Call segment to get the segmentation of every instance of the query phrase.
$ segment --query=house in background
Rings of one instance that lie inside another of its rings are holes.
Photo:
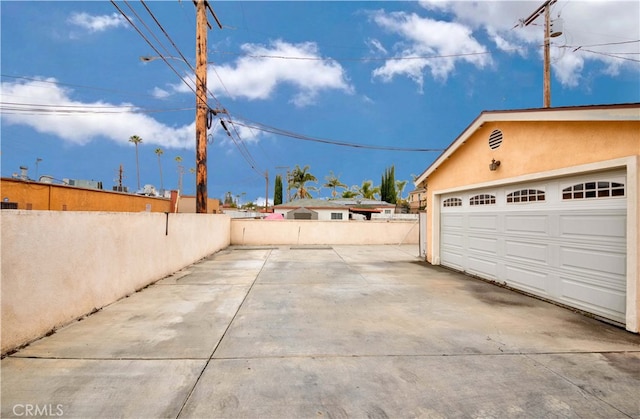
[[[409,209],[410,214],[417,214],[421,211],[424,211],[426,208],[426,190],[423,188],[417,188],[410,192],[408,197]]]
[[[640,327],[640,171],[640,104],[611,105],[482,112],[416,180],[415,187],[426,190],[426,259],[430,263],[449,267],[590,313],[595,316],[624,326],[630,331],[638,332]]]
[[[390,218],[395,212],[396,206],[383,201],[379,201],[366,199],[338,199],[334,200],[318,199],[299,199],[283,204],[278,205],[274,207],[274,212],[283,215],[285,219],[306,220],[323,220],[346,221],[353,219],[371,219],[373,214],[379,214]]]

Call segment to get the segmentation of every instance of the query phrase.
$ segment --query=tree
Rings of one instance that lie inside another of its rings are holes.
[[[359,187],[356,186],[358,195],[365,199],[375,199],[376,197],[375,195],[380,193],[380,187],[373,187],[373,183],[372,180],[363,181],[362,185]]]
[[[306,186],[307,182],[317,182],[317,178],[309,172],[309,166],[307,165],[301,168],[297,164],[294,169],[289,174],[287,190],[295,189],[296,191],[292,198],[295,199],[313,198],[309,191],[317,191],[317,188],[313,186]]]
[[[160,190],[163,191],[164,191],[163,182],[163,177],[162,170],[161,159],[160,158],[163,153],[163,150],[160,148],[156,148],[155,151],[156,156],[157,154],[160,172]]]
[[[235,204],[232,193],[233,192],[229,191],[225,194],[225,197],[223,201],[223,204],[229,206],[235,206]]]
[[[358,192],[354,190],[346,190],[342,192],[342,198],[349,199],[354,198],[358,196]]]
[[[397,204],[397,196],[395,186],[395,166],[390,166],[392,167],[386,169],[383,175],[380,188],[380,192],[381,200],[387,202],[391,204]]]
[[[142,138],[136,135],[134,135],[130,137],[129,142],[134,143],[135,147],[136,155],[137,178],[137,188],[139,191],[140,187],[140,174],[139,169],[138,148],[138,144],[143,142]]]
[[[274,195],[274,197],[273,206],[282,204],[283,198],[283,188],[282,179],[281,175],[276,175],[275,180]]]
[[[340,188],[347,189],[348,187],[347,185],[341,182],[340,181],[338,177],[334,175],[333,170],[332,172],[331,170],[329,175],[325,177],[326,183],[322,186],[324,187],[332,189],[332,198],[336,199],[337,193],[336,188]]]
[[[398,201],[403,201],[404,199],[402,195],[405,188],[408,182],[409,181],[403,180],[405,181],[397,180],[396,180],[397,200]]]
[[[181,164],[182,160],[182,156],[177,156],[176,155],[175,160],[177,164],[178,178],[178,190],[181,196],[182,192],[182,180],[184,172],[184,168]]]

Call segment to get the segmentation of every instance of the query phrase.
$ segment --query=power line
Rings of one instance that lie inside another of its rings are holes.
[[[155,96],[139,92],[132,93],[131,91],[127,91],[84,85],[75,84],[57,81],[45,80],[31,77],[21,76],[15,76],[4,74],[0,74],[0,77],[30,81],[45,84],[60,86],[65,86],[90,90],[100,91],[110,93],[114,93],[125,96],[155,98]],[[3,96],[9,96],[7,93],[3,92]]]
[[[361,62],[378,61],[397,61],[448,58],[456,58],[468,56],[485,55],[491,55],[492,51],[484,51],[465,53],[438,55],[393,56],[387,57],[319,57],[297,56],[291,56],[264,54],[245,54],[237,52],[216,50],[212,50],[209,52],[220,54],[256,58],[309,61],[334,61],[338,62],[351,61]],[[590,47],[620,45],[640,42],[640,40],[630,40],[632,41],[613,42],[581,46],[584,47]],[[503,49],[504,52],[519,51],[523,48],[519,47],[517,48]],[[577,48],[574,46],[558,46],[558,48]],[[536,45],[541,48],[544,45]]]
[[[44,114],[124,114],[147,113],[174,112],[180,112],[188,110],[192,110],[195,108],[149,109],[132,106],[106,106],[84,105],[64,105],[38,104],[14,102],[0,102],[0,111],[4,114],[17,114],[21,113]]]
[[[154,51],[170,68],[187,86],[197,97],[197,94],[195,90],[182,76],[171,64],[167,58],[160,52],[133,22],[117,5],[114,0],[110,0],[111,3],[117,10],[148,44]]]
[[[316,57],[294,56],[289,56],[262,54],[245,54],[228,51],[212,50],[210,52],[215,53],[254,58],[265,58],[272,59],[318,61],[337,61],[335,62],[354,61],[364,62],[373,61],[393,61],[414,60],[463,57],[467,56],[486,55],[492,54],[492,52],[488,51],[465,53],[441,55],[417,56],[404,56],[382,57],[362,57],[358,58],[354,57]],[[517,51],[522,48],[514,48],[510,50]]]
[[[595,54],[623,60],[635,62],[639,62],[640,64],[640,59],[636,59],[627,57],[623,57],[616,55],[608,53],[600,52],[587,49],[580,49],[575,51],[580,51],[587,52]]]
[[[431,148],[407,148],[391,146],[381,146],[361,144],[334,140],[322,138],[313,137],[273,127],[256,122],[248,122],[228,121],[231,123],[278,135],[292,138],[304,141],[316,142],[338,146],[365,149],[390,151],[405,152],[440,152],[445,149]]]

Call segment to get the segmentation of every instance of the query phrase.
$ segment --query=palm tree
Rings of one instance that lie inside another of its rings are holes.
[[[306,186],[307,182],[317,182],[317,178],[309,172],[309,166],[307,165],[301,168],[297,164],[294,169],[289,173],[287,190],[296,189],[293,199],[313,198],[309,191],[317,191],[317,188],[312,186]]]
[[[178,190],[181,196],[182,192],[182,179],[184,172],[184,168],[181,164],[182,160],[182,156],[177,156],[176,155],[175,160],[177,164],[177,169],[179,177],[178,178]]]
[[[155,149],[155,153],[158,157],[158,160],[160,172],[160,190],[163,191],[164,191],[163,182],[163,177],[162,170],[161,159],[160,158],[163,153],[163,151],[161,148],[157,148]]]
[[[129,142],[130,142],[134,143],[136,152],[136,156],[137,176],[137,185],[138,191],[140,188],[140,174],[139,170],[138,149],[138,144],[143,142],[142,138],[136,135],[134,135],[130,137]]]
[[[380,188],[377,186],[373,188],[373,183],[370,179],[362,182],[361,186],[357,188],[358,195],[365,199],[376,199],[375,195],[380,193]]]
[[[332,198],[336,199],[337,193],[336,188],[341,187],[339,188],[347,189],[348,187],[347,185],[341,182],[340,181],[338,177],[334,175],[333,171],[330,171],[330,175],[325,177],[326,182],[323,186],[323,187],[332,189]]]
[[[343,190],[341,197],[347,199],[349,199],[354,198],[358,196],[358,192],[354,190],[345,190],[344,192]]]
[[[398,201],[402,201],[403,199],[402,194],[405,188],[408,181],[404,180],[405,181],[397,180],[396,180],[397,200]]]

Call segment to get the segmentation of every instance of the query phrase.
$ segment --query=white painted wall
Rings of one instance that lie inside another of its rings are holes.
[[[95,308],[101,308],[206,256],[230,245],[230,218],[224,215],[181,214],[141,213],[72,212],[54,211],[2,211],[0,215],[1,237],[1,273],[2,353],[35,339],[50,331],[90,312]]]
[[[233,219],[231,223],[231,245],[307,245],[320,244],[343,245],[390,244],[418,244],[419,229],[417,220],[413,221],[357,221],[343,222],[312,220],[247,220]]]

